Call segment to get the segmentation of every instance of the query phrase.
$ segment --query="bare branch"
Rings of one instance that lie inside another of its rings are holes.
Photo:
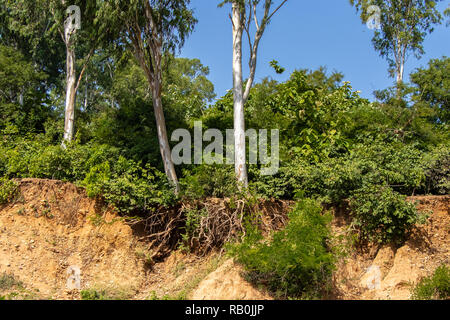
[[[92,48],[89,53],[87,57],[86,56],[86,60],[84,63],[81,71],[78,78],[77,83],[75,87],[75,92],[77,92],[84,74],[86,70],[88,64],[95,50]]]
[[[271,13],[268,17],[268,22],[276,12],[280,10],[283,5],[288,1],[286,0],[285,0]]]

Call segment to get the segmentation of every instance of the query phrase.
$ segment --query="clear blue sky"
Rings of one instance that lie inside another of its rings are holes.
[[[374,51],[371,41],[374,32],[362,24],[358,15],[350,5],[348,0],[289,0],[273,19],[265,33],[260,46],[256,76],[255,80],[259,82],[262,78],[269,76],[278,81],[285,81],[293,70],[302,68],[315,69],[321,66],[326,66],[329,72],[334,70],[342,72],[345,76],[344,81],[350,81],[355,90],[360,90],[362,96],[373,100],[372,91],[386,88],[394,82],[389,76],[387,70],[388,64]],[[218,9],[219,0],[191,0],[191,4],[199,21],[194,32],[187,40],[181,52],[181,57],[199,58],[203,64],[210,68],[209,78],[214,84],[218,97],[224,95],[232,86],[232,44],[231,23],[229,19],[230,5]],[[409,73],[418,67],[425,66],[431,58],[439,58],[445,55],[450,57],[450,28],[443,24],[435,29],[434,33],[428,35],[424,43],[426,53],[419,61],[412,55],[406,63],[405,81],[409,79]],[[273,59],[277,60],[286,70],[284,74],[278,76],[268,64]],[[441,12],[449,5],[450,1],[446,0],[438,4]],[[245,46],[243,65],[247,66],[248,50]],[[248,68],[244,68],[244,77],[248,76]]]

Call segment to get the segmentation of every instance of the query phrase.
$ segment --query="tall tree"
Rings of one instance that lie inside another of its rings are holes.
[[[244,106],[249,96],[251,88],[253,84],[257,65],[257,57],[259,45],[267,26],[276,12],[288,1],[284,0],[272,10],[274,0],[225,0],[218,5],[220,7],[227,3],[231,3],[231,11],[230,18],[232,23],[233,47],[233,85],[234,107],[234,131],[235,173],[239,184],[243,187],[248,187],[248,179],[246,163],[246,142],[245,129]],[[246,34],[250,51],[249,60],[249,66],[250,72],[244,89],[242,66],[242,40],[244,32]],[[258,19],[259,4],[262,4],[263,10],[263,15],[261,19]],[[251,33],[254,29],[256,31],[252,37]]]
[[[432,59],[428,62],[428,66],[416,69],[415,72],[410,75],[410,79],[413,86],[414,93],[412,98],[417,103],[422,104],[435,110],[435,121],[442,123],[448,123],[450,119],[450,58],[444,56],[439,59]]]
[[[373,5],[379,8],[380,29],[375,31],[372,41],[375,50],[379,52],[382,57],[387,59],[389,66],[389,71],[391,76],[395,76],[397,85],[400,89],[404,76],[404,69],[405,63],[409,54],[414,54],[416,58],[420,58],[424,53],[423,42],[427,33],[433,32],[433,25],[440,23],[443,18],[437,9],[437,1],[428,0],[350,0],[351,5],[355,6],[357,10],[361,12],[360,17],[364,24],[373,16]]]
[[[49,3],[49,8],[54,20],[53,29],[57,31],[61,36],[66,48],[66,85],[65,108],[65,118],[63,144],[67,141],[72,141],[74,134],[76,96],[87,67],[89,62],[95,51],[111,34],[109,31],[109,20],[104,17],[99,20],[97,16],[103,1],[75,0],[70,1],[64,0],[51,0]],[[77,49],[82,58],[80,61],[80,68],[77,75],[77,62],[76,53]]]
[[[31,46],[35,52],[43,52],[41,37],[54,39],[57,34],[65,45],[66,71],[65,96],[65,120],[63,146],[65,141],[71,141],[74,135],[75,107],[76,95],[87,66],[94,52],[109,35],[110,23],[106,16],[97,20],[97,13],[103,1],[75,0],[70,1],[64,0],[37,0],[33,1],[23,0],[3,1],[8,17],[8,21],[11,28],[23,36],[28,36]],[[77,74],[77,61],[81,65]],[[82,58],[77,60],[77,54]]]
[[[125,45],[132,50],[137,61],[144,72],[151,90],[161,156],[163,161],[165,172],[170,182],[174,185],[176,192],[179,192],[179,185],[171,154],[161,97],[163,85],[162,58],[167,53],[173,53],[178,49],[182,47],[186,38],[192,31],[197,21],[194,17],[192,11],[189,7],[190,0],[117,0],[104,3],[103,15],[115,17],[119,20],[115,23],[122,37],[120,43]]]

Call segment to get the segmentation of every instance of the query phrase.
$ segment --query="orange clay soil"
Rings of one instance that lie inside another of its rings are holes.
[[[80,291],[67,282],[71,275],[68,270],[78,270],[81,290],[93,289],[112,299],[162,299],[166,298],[181,299],[271,299],[270,295],[255,288],[242,278],[242,269],[231,260],[214,253],[201,257],[175,251],[163,262],[148,266],[147,259],[152,253],[133,231],[131,227],[112,210],[106,208],[96,201],[87,197],[84,190],[69,183],[54,180],[22,179],[19,183],[19,193],[14,202],[0,206],[0,277],[14,278],[16,282],[10,285],[0,282],[0,295],[10,299],[81,299]],[[334,277],[335,287],[333,298],[340,299],[409,299],[411,286],[424,276],[428,275],[441,263],[449,263],[449,208],[450,196],[436,197],[411,197],[420,202],[419,209],[434,211],[427,225],[418,227],[403,247],[397,249],[389,247],[372,247],[365,250],[353,251],[340,261]],[[334,232],[344,234],[348,225],[343,218],[337,216],[333,224]],[[283,205],[279,210],[286,211],[289,205]]]

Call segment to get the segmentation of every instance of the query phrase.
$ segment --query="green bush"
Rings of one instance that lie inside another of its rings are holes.
[[[6,203],[11,200],[12,196],[13,197],[17,190],[17,186],[18,186],[16,182],[5,177],[0,177],[0,205]]]
[[[143,212],[151,210],[156,206],[168,206],[174,202],[175,196],[165,176],[160,172],[155,169],[148,166],[143,167],[132,160],[128,160],[121,156],[118,160],[112,164],[108,161],[92,167],[81,184],[87,189],[87,194],[91,197],[100,196],[104,198],[106,202],[113,205],[121,212],[128,214],[134,212]]]
[[[360,240],[376,241],[381,243],[392,242],[402,242],[415,224],[426,222],[427,215],[419,213],[414,203],[406,201],[406,197],[394,191],[390,187],[384,186],[377,186],[371,185],[362,188],[354,192],[350,202],[353,217],[352,226],[359,231]]]
[[[425,193],[442,194],[448,194],[450,191],[450,147],[447,145],[440,145],[426,155],[423,160],[423,165],[425,168],[426,181],[425,186]]]
[[[49,145],[44,135],[35,135],[34,137],[28,136],[15,139],[8,139],[0,143],[0,171],[4,176],[23,178],[27,177],[64,180],[76,183],[86,188],[88,195],[92,197],[102,196],[108,204],[112,204],[122,213],[144,212],[160,205],[168,205],[174,202],[175,196],[165,177],[162,173],[148,165],[144,166],[132,160],[127,159],[120,155],[120,150],[110,146],[91,143],[81,145],[76,141],[68,144],[66,150],[59,145]],[[5,188],[9,188],[9,184],[5,184]]]
[[[447,265],[442,265],[437,268],[431,276],[423,278],[415,287],[413,290],[412,299],[417,300],[424,300],[439,299],[446,300],[450,299],[450,269]]]
[[[195,166],[192,170],[184,170],[183,174],[184,178],[180,179],[180,184],[182,188],[182,194],[185,198],[192,199],[199,199],[207,197],[216,197],[221,198],[226,197],[230,197],[238,193],[238,189],[234,173],[234,169],[232,166],[224,165],[223,166],[217,165],[208,165],[204,164],[204,165]]]
[[[260,231],[251,226],[248,227],[247,234],[243,242],[230,247],[230,252],[245,269],[248,279],[259,285],[263,285],[278,296],[283,297],[289,297],[318,298],[326,290],[329,283],[334,264],[334,258],[327,246],[327,241],[330,236],[330,230],[331,214],[321,215],[322,208],[315,200],[305,199],[299,202],[289,214],[289,222],[284,229],[273,233],[268,240],[264,239]]]

